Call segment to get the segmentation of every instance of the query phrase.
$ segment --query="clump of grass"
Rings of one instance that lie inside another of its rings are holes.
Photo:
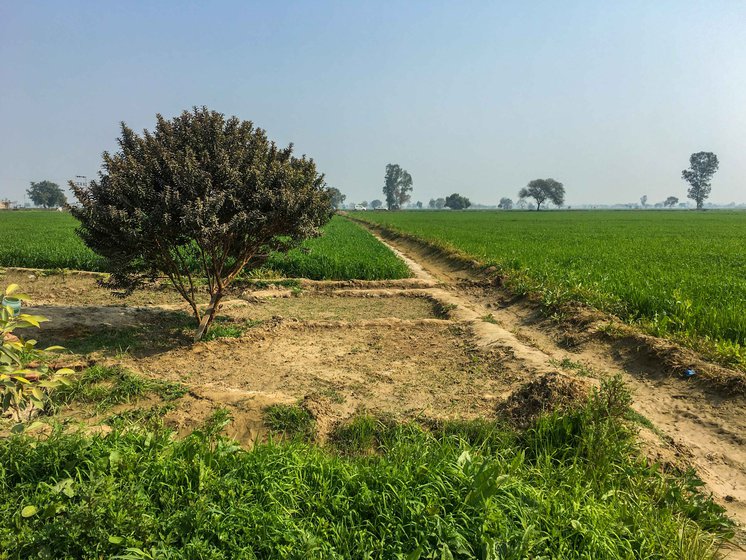
[[[315,432],[315,423],[313,418],[308,410],[299,405],[278,404],[267,407],[264,411],[264,422],[270,430],[286,438],[293,439],[299,439],[310,441],[313,439]]]
[[[180,384],[144,378],[135,374],[124,368],[117,366],[112,367],[96,365],[87,369],[70,385],[60,387],[52,393],[52,407],[56,410],[64,406],[75,403],[93,405],[95,412],[100,413],[118,404],[133,402],[147,395],[156,395],[165,401],[172,401],[182,397],[186,392],[186,388]]]

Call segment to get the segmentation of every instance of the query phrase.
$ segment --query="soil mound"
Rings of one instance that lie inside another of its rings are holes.
[[[588,387],[579,380],[554,372],[550,372],[522,386],[514,392],[497,406],[497,413],[506,418],[512,424],[520,428],[526,428],[537,418],[543,414],[559,410],[565,410],[581,403],[588,397]]]

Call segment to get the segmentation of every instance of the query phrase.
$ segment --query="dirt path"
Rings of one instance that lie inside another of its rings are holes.
[[[403,259],[421,280],[439,282],[442,287],[430,293],[453,307],[451,317],[471,323],[478,344],[509,355],[513,365],[536,373],[558,370],[593,377],[619,373],[634,393],[633,408],[653,423],[659,435],[645,429],[641,435],[650,452],[660,461],[678,466],[692,464],[717,500],[743,529],[746,523],[746,400],[742,397],[730,397],[715,393],[671,373],[641,350],[603,341],[600,337],[588,336],[568,350],[566,342],[567,331],[541,316],[528,304],[507,299],[494,288],[485,289],[474,285],[479,279],[477,273],[469,268],[436,256],[427,248],[409,240],[384,237],[373,231],[377,237]],[[746,558],[746,550],[733,549],[728,558]],[[737,540],[744,542],[742,533]]]

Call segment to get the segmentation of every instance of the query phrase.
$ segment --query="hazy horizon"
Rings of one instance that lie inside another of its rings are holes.
[[[715,151],[720,161],[709,202],[746,202],[746,48],[742,28],[746,20],[746,4],[735,2],[505,3],[379,2],[375,3],[293,2],[280,5],[237,2],[97,4],[76,2],[0,2],[0,124],[0,197],[21,201],[30,181],[51,180],[64,186],[74,175],[96,176],[104,150],[115,150],[120,120],[139,131],[153,128],[156,112],[171,118],[185,109],[201,105],[254,122],[280,144],[294,142],[297,152],[313,157],[329,183],[347,195],[347,203],[380,198],[386,163],[398,163],[414,177],[413,201],[442,197],[456,191],[478,204],[496,204],[503,195],[513,198],[530,179],[552,177],[565,183],[568,205],[636,202],[644,194],[652,205],[672,195],[687,201],[682,172],[692,151]]]

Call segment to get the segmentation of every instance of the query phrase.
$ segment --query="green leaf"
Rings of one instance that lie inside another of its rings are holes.
[[[28,518],[34,516],[37,512],[38,510],[36,506],[30,505],[29,506],[25,506],[21,511],[21,516],[24,518]]]
[[[111,467],[115,467],[121,460],[121,454],[116,450],[115,450],[110,453],[109,458],[110,465]]]
[[[120,544],[124,542],[124,538],[117,536],[109,536],[108,541],[112,544]]]
[[[7,287],[5,291],[5,295],[8,296],[20,289],[19,285],[15,283],[12,283]]]

